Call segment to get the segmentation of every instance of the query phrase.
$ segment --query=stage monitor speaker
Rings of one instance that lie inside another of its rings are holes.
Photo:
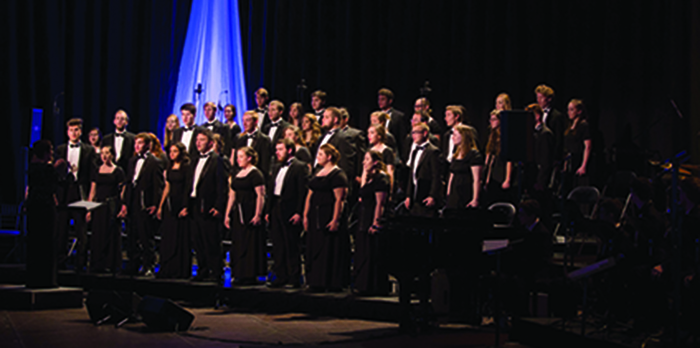
[[[100,325],[106,323],[114,323],[118,324],[134,315],[141,299],[132,292],[105,290],[91,290],[87,295],[86,305],[90,319],[95,325]]]
[[[29,147],[33,146],[35,142],[42,139],[42,132],[43,110],[36,108],[32,110],[32,121],[30,131],[30,138]]]
[[[169,300],[149,296],[145,296],[140,303],[138,310],[143,322],[150,328],[159,331],[187,331],[194,319],[194,315],[180,306]]]
[[[534,118],[530,113],[520,110],[509,110],[501,112],[500,126],[501,130],[501,158],[506,161],[515,162],[526,162],[533,161],[534,149]]]

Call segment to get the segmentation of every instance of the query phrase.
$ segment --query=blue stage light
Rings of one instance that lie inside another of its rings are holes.
[[[246,91],[243,64],[238,5],[238,0],[225,1],[221,0],[194,0],[192,4],[185,43],[178,76],[178,80],[173,109],[173,114],[180,115],[180,106],[190,101],[197,106],[198,110],[195,120],[196,124],[202,124],[205,118],[202,108],[205,102],[211,101],[224,106],[229,103],[234,105],[237,111],[236,122],[242,124],[241,119],[243,112],[247,110]],[[216,118],[224,122],[223,112],[218,112]],[[161,115],[164,119],[168,115]]]

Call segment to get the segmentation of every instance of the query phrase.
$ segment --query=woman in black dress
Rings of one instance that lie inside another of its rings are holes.
[[[125,174],[122,169],[114,164],[113,160],[115,156],[114,149],[110,146],[104,146],[99,150],[102,164],[92,174],[89,201],[102,203],[104,204],[87,215],[87,221],[92,220],[92,235],[90,241],[90,271],[98,273],[103,272],[114,272],[121,268],[121,234],[119,228],[119,221],[117,217],[118,210],[121,206],[120,196],[121,186],[125,180]]]
[[[350,256],[350,243],[346,219],[343,214],[348,185],[346,174],[336,165],[341,155],[331,144],[324,144],[319,149],[317,156],[318,165],[322,167],[312,178],[309,183],[309,192],[307,196],[304,212],[304,229],[308,231],[305,262],[306,272],[306,280],[310,292],[316,292],[324,291],[337,292],[349,284],[350,272],[349,262]]]
[[[313,162],[313,159],[309,150],[306,146],[306,143],[304,142],[302,132],[300,128],[292,125],[285,129],[284,137],[290,139],[294,142],[295,146],[295,157],[299,160],[307,164],[311,172],[311,166]]]
[[[234,140],[241,131],[241,127],[237,124],[235,120],[236,114],[236,109],[234,105],[229,104],[224,107],[224,114],[226,119],[226,123],[225,123],[228,127],[230,132],[229,139],[231,139],[231,142],[234,142]]]
[[[55,229],[57,200],[55,194],[58,187],[59,176],[57,171],[52,164],[53,158],[53,146],[49,140],[39,140],[32,145],[32,158],[28,168],[28,186],[26,192],[27,235],[26,256],[26,288],[52,288],[57,286],[57,271],[55,241]],[[56,166],[65,165],[65,160],[59,159],[55,164]]]
[[[263,174],[255,165],[257,161],[257,154],[253,148],[245,146],[239,149],[236,154],[238,165],[240,169],[235,176],[230,178],[229,196],[224,224],[227,228],[231,229],[232,245],[230,252],[231,267],[235,285],[249,285],[257,283],[257,277],[266,275],[266,262],[265,243],[266,239],[265,232],[261,225],[265,193]]]
[[[484,185],[486,193],[485,200],[487,208],[490,204],[497,202],[513,202],[511,191],[513,168],[513,163],[505,161],[500,157],[501,143],[500,120],[500,110],[496,109],[491,112],[490,119],[490,132],[486,148],[486,155],[484,171]]]
[[[575,187],[588,185],[590,173],[589,160],[591,153],[592,143],[589,126],[586,120],[586,116],[585,107],[582,101],[578,99],[572,99],[568,105],[568,115],[570,122],[570,127],[567,128],[564,134],[564,143],[565,151],[570,157],[566,169],[565,187],[572,190]]]
[[[188,202],[188,189],[191,185],[190,170],[190,160],[184,143],[176,142],[169,147],[170,166],[165,173],[165,186],[156,216],[162,223],[160,227],[161,242],[160,247],[160,267],[157,278],[189,279],[191,275],[191,263],[192,257],[191,253],[190,236],[188,232],[186,217],[186,210]]]
[[[389,192],[393,192],[394,179],[395,175],[395,165],[396,157],[394,152],[391,147],[387,146],[386,143],[387,133],[385,127],[381,124],[371,124],[367,132],[370,150],[375,151],[381,154],[382,161],[386,167],[386,173],[389,178],[390,188]]]
[[[388,274],[383,257],[385,250],[385,242],[382,235],[377,233],[381,227],[381,222],[390,191],[390,178],[388,174],[380,152],[372,150],[365,153],[363,164],[363,171],[361,180],[359,213],[360,219],[359,229],[356,235],[353,269],[354,277],[354,292],[359,295],[386,295],[389,290]]]
[[[476,146],[472,131],[467,125],[459,124],[454,126],[452,135],[452,139],[456,150],[449,168],[450,174],[447,189],[447,202],[446,207],[451,209],[476,208],[479,206],[479,201],[481,188],[480,177],[484,162],[483,157]]]

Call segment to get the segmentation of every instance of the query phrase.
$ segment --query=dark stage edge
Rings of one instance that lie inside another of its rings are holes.
[[[580,319],[566,322],[564,329],[560,318],[520,318],[513,319],[510,339],[532,347],[545,348],[555,348],[567,347],[576,348],[580,347],[611,348],[624,348],[645,346],[649,348],[656,347],[667,347],[669,342],[650,340],[649,334],[642,334],[634,335],[617,330],[607,332],[596,329],[593,322],[587,321],[585,335],[581,335],[581,323]]]
[[[0,286],[0,308],[4,309],[19,310],[35,310],[54,309],[81,308],[83,305],[83,288],[62,287],[43,289],[29,289],[22,285],[12,285],[4,284]]]
[[[346,292],[317,294],[307,293],[300,289],[270,289],[263,285],[223,287],[214,283],[200,282],[193,282],[186,280],[164,280],[145,277],[137,277],[102,275],[76,275],[75,273],[62,271],[59,275],[59,283],[64,286],[81,287],[87,292],[95,290],[132,291],[140,296],[153,296],[183,302],[189,306],[213,307],[225,306],[233,310],[245,312],[260,312],[273,314],[282,313],[304,313],[322,316],[390,322],[398,322],[402,312],[398,302],[398,297],[356,297]]]

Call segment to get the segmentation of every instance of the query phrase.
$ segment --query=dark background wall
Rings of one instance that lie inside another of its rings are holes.
[[[691,150],[698,162],[697,137],[700,107],[697,103],[699,30],[696,22],[700,6],[695,1],[381,1],[373,0],[311,1],[239,0],[247,86],[250,95],[258,86],[266,86],[273,96],[289,104],[296,99],[296,87],[303,77],[309,87],[303,101],[308,108],[308,94],[317,88],[328,91],[330,104],[348,107],[355,125],[365,129],[369,113],[376,108],[376,90],[388,86],[396,94],[395,107],[409,112],[422,84],[428,79],[433,90],[430,95],[435,117],[441,121],[445,104],[465,104],[474,125],[485,135],[487,115],[498,92],[509,92],[517,109],[534,101],[533,87],[545,82],[557,92],[556,107],[564,112],[569,99],[582,97],[588,106],[591,124],[600,131],[595,141],[599,159],[628,130],[635,142],[655,158],[665,158],[680,150]],[[31,107],[45,109],[44,136],[60,143],[65,141],[64,121],[73,115],[85,118],[86,128],[96,126],[111,133],[113,113],[124,107],[132,118],[132,131],[150,130],[160,136],[163,130],[155,129],[159,117],[166,117],[171,107],[191,0],[125,0],[121,1],[9,0],[0,2],[0,44],[0,93],[6,106],[0,131],[0,146],[10,167],[0,184],[1,202],[16,202],[21,191],[20,147],[27,145]],[[53,117],[53,98],[61,92],[59,116]],[[685,118],[679,118],[669,102],[674,99]]]

